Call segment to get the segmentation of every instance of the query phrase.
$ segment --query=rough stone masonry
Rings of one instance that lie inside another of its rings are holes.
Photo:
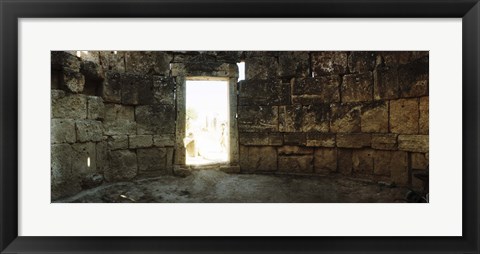
[[[380,181],[413,188],[421,188],[423,184],[413,177],[414,172],[428,172],[429,132],[429,55],[427,51],[384,52],[374,51],[191,51],[78,51],[56,51],[51,53],[51,174],[52,200],[70,196],[104,181],[109,182],[128,181],[143,175],[175,175],[174,162],[177,130],[178,98],[178,73],[190,73],[198,71],[208,76],[216,76],[224,65],[234,66],[244,60],[246,68],[245,79],[237,84],[238,98],[229,98],[237,101],[238,140],[231,140],[239,145],[239,173],[323,175],[332,174],[345,177]]]

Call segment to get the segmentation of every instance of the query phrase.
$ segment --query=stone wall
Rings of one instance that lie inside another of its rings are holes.
[[[406,186],[420,187],[421,183],[412,175],[415,170],[428,170],[428,105],[429,101],[428,92],[429,63],[428,52],[252,52],[246,55],[246,80],[239,83],[238,113],[241,171],[246,172],[268,172],[294,174],[340,174],[351,177],[371,179]]]
[[[105,181],[127,181],[143,174],[171,174],[173,170],[177,104],[177,74],[183,71],[172,70],[172,64],[181,63],[191,69],[210,70],[213,77],[217,66],[246,61],[246,79],[238,83],[238,122],[241,173],[322,174],[336,174],[392,182],[401,185],[420,186],[412,174],[416,170],[426,170],[428,166],[428,52],[214,52],[147,52],[99,51],[74,52],[52,52],[51,109],[52,199],[68,196]],[[90,168],[86,163],[90,157]]]

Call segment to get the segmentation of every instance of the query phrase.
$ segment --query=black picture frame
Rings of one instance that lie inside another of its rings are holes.
[[[110,1],[74,0],[70,1],[46,0],[0,0],[1,34],[0,99],[1,103],[0,122],[1,199],[0,244],[1,253],[188,253],[200,252],[205,253],[300,253],[304,252],[319,253],[479,253],[479,170],[478,163],[480,142],[478,133],[479,121],[479,38],[480,32],[479,28],[480,6],[477,0],[356,0],[243,0],[146,0],[140,1],[130,0]],[[241,17],[245,18],[262,17],[360,17],[377,18],[381,17],[404,18],[408,17],[431,18],[462,18],[463,62],[462,112],[463,118],[463,237],[457,237],[18,237],[18,175],[18,93],[17,89],[18,73],[18,18],[51,18],[55,17],[120,17],[124,18],[137,17]]]

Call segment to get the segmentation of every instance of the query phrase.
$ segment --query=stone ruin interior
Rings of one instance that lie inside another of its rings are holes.
[[[429,51],[142,51],[51,51],[51,202],[124,202],[128,203],[167,202],[277,202],[281,203],[360,202],[428,202],[429,106]]]

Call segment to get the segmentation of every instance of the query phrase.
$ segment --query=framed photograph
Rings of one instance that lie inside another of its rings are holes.
[[[0,1],[2,21],[1,60],[1,200],[0,253],[100,253],[104,252],[213,253],[302,253],[353,253],[368,252],[391,253],[479,253],[478,188],[479,1],[295,1],[141,1]]]

